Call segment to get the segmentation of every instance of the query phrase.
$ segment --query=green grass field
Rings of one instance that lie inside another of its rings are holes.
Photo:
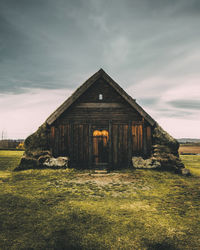
[[[149,170],[130,170],[118,171],[103,175],[95,175],[89,171],[61,170],[30,170],[18,172],[12,171],[18,163],[23,152],[9,151],[0,151],[0,249],[164,249],[168,250],[173,249],[200,249],[200,156],[182,156],[183,160],[194,176],[185,177],[167,172],[160,172]]]

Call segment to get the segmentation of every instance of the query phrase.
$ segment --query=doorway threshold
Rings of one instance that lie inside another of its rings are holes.
[[[94,170],[107,170],[108,166],[108,163],[97,163],[99,164],[94,164],[93,167]]]

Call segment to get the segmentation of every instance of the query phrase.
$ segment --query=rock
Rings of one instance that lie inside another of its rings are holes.
[[[158,168],[162,167],[161,166],[161,163],[158,161],[152,161],[152,167],[153,169]]]
[[[47,123],[45,123],[40,126],[36,132],[31,135],[27,137],[24,143],[25,147],[25,154],[19,165],[16,169],[17,170],[23,170],[33,168],[31,169],[56,168],[67,168],[69,163],[69,158],[67,157],[62,157],[54,158],[49,150],[50,150],[49,145],[49,136],[50,128]]]
[[[159,145],[155,144],[157,145],[153,145],[153,152],[163,152],[167,153],[171,152],[170,148],[168,146],[164,145]]]
[[[20,164],[13,170],[16,171],[23,170],[34,169],[38,167],[38,163],[36,159],[29,157],[25,157],[24,155],[21,159]]]
[[[52,157],[49,155],[43,155],[36,159],[31,157],[25,156],[23,156],[21,160],[19,165],[13,170],[15,171],[31,169],[38,169],[51,168],[55,169],[62,168],[67,168],[69,163],[69,158],[67,157],[60,157],[56,158]]]
[[[43,163],[44,168],[45,167],[54,168],[66,168],[68,167],[69,159],[68,157],[59,157],[55,158],[53,157],[49,157],[51,158],[47,158]]]
[[[184,168],[184,165],[179,157],[178,148],[179,150],[179,145],[178,141],[171,136],[165,131],[156,123],[153,133],[152,138],[153,145],[152,148],[152,157],[155,161],[160,163],[160,165],[161,169],[166,170],[178,172],[183,168]]]
[[[134,168],[145,169],[151,169],[160,168],[161,165],[160,162],[156,161],[155,160],[151,158],[147,159],[143,159],[142,157],[132,157],[132,163]]]
[[[40,157],[49,155],[50,156],[51,156],[51,152],[47,150],[39,150],[37,151],[33,151],[32,154],[33,158],[39,159]]]
[[[38,159],[39,164],[42,164],[48,159],[52,157],[48,154],[44,155],[41,155]]]
[[[183,163],[179,158],[176,162],[176,165],[179,169],[184,168],[185,168],[184,164]]]
[[[190,176],[191,175],[190,170],[186,168],[183,168],[180,170],[182,175],[186,176]]]

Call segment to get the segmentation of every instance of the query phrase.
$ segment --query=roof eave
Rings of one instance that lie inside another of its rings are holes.
[[[52,125],[62,113],[66,110],[84,93],[95,81],[101,77],[103,77],[120,95],[135,109],[140,113],[142,117],[147,120],[151,126],[154,126],[155,122],[155,120],[143,110],[141,106],[135,102],[135,100],[124,91],[103,69],[101,69],[98,71],[87,80],[79,87],[76,90],[66,101],[62,104],[48,117],[46,121],[48,125]]]
[[[74,93],[64,102],[48,117],[46,121],[48,125],[52,125],[53,122],[70,106],[75,102],[84,91],[88,89],[91,84],[98,79],[101,74],[102,70],[101,68],[100,70],[93,75],[88,79],[80,86],[76,89]]]

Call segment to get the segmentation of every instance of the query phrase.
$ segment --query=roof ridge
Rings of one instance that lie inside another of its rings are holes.
[[[66,110],[87,90],[95,81],[101,77],[103,77],[108,83],[112,87],[118,92],[118,94],[122,96],[134,109],[138,111],[138,113],[142,116],[153,126],[155,123],[154,119],[148,114],[146,113],[140,105],[136,103],[135,99],[134,99],[124,91],[122,87],[116,82],[101,68],[89,78],[81,85],[77,88],[71,96],[64,102],[47,118],[46,122],[50,125]]]

